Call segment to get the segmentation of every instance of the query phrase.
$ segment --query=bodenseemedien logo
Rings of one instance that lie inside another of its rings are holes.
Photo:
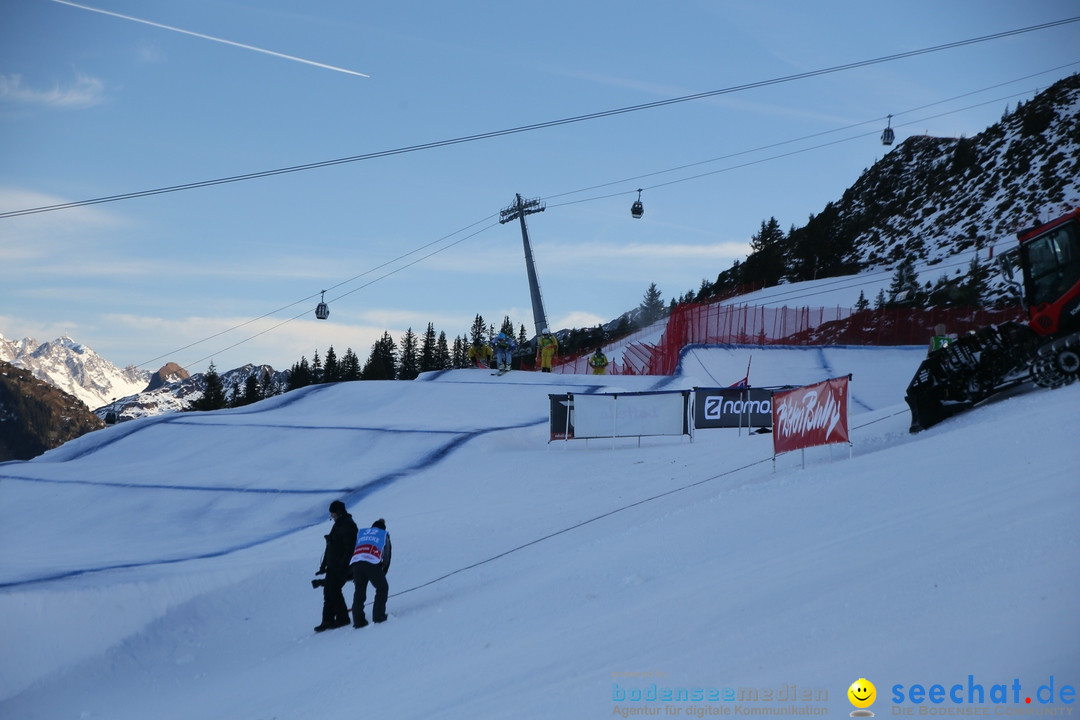
[[[848,689],[848,697],[850,702],[856,709],[850,713],[850,717],[874,717],[874,713],[869,709],[873,704],[876,699],[876,688],[871,682],[864,678],[859,678]]]

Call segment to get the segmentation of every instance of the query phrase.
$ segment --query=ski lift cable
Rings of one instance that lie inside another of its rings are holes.
[[[148,366],[160,360],[196,346],[282,312],[303,303],[308,303],[319,294],[312,294],[267,313],[243,322],[138,364],[136,367]],[[359,274],[330,286],[322,292],[336,289],[389,266],[424,249],[429,248],[496,216],[492,215],[396,257],[380,265],[375,266]],[[408,267],[440,251],[428,254],[416,261],[395,270],[357,288],[331,299],[331,303],[341,298]],[[304,317],[308,312],[306,308],[303,313],[275,325],[268,329],[218,351],[222,352],[275,329],[288,322]],[[475,235],[476,233],[449,244],[443,249],[447,249]],[[195,361],[192,365],[209,359],[212,355]]]
[[[644,190],[651,190],[714,175],[800,154],[806,152],[877,135],[877,130],[789,151],[706,172],[645,186]],[[710,160],[686,165],[680,167],[625,179],[621,181],[601,184],[577,191],[563,193],[564,196],[624,183],[717,161],[736,157],[826,134],[834,131],[826,131],[794,140],[784,141]],[[1018,97],[1029,95],[1032,91],[1028,90],[996,98],[979,103],[898,124],[896,128],[919,124],[924,122],[960,112]],[[621,190],[616,192],[558,203],[548,203],[548,208],[554,208],[622,196],[636,191]],[[848,126],[848,129],[879,121],[873,120]],[[550,198],[559,196],[548,195],[544,197]]]
[[[441,248],[435,250],[408,263],[387,272],[380,276],[375,278],[360,286],[341,294],[330,300],[331,303],[341,298],[364,289],[377,282],[393,275],[421,262],[435,255],[491,229],[498,226],[498,223],[488,225]],[[308,315],[310,309],[306,309],[303,313],[283,320],[261,331],[240,340],[209,355],[189,363],[194,366],[212,358],[217,354],[233,349],[243,344],[275,330],[293,321],[298,320]],[[148,361],[142,365],[150,364],[167,356],[163,355]],[[248,321],[240,326],[249,324],[254,321]],[[379,267],[385,267],[388,263]],[[344,283],[340,283],[337,287]]]
[[[657,188],[698,179],[723,172],[738,169],[800,153],[862,138],[875,134],[875,131],[833,141],[733,166],[653,185],[649,189]],[[329,289],[336,289],[443,241],[496,217],[494,213],[463,228],[417,248],[371,269],[329,287]],[[148,365],[176,353],[198,345],[276,314],[286,309],[311,300],[315,295],[311,295],[271,312],[244,322],[142,363],[138,367]],[[495,226],[491,224],[478,231],[425,255],[418,259],[331,299],[332,302],[365,288],[438,253],[451,248]],[[914,124],[1018,96],[1031,93],[1027,91],[987,101],[974,105],[911,121],[900,126]],[[218,351],[222,352],[236,347],[308,314],[305,312],[276,324],[265,330],[241,340]],[[551,208],[596,201],[624,195],[625,191],[549,205]],[[788,299],[796,299],[826,292],[824,289],[817,292],[794,296]],[[213,357],[213,353],[192,363],[197,364]],[[786,141],[763,147],[775,147],[794,141]],[[877,120],[870,120],[849,127],[856,127],[868,124]],[[728,156],[733,157],[745,154],[753,151],[744,151]],[[923,107],[938,105],[948,100],[929,104]],[[962,97],[982,91],[974,91],[957,97]],[[909,114],[911,110],[896,114]],[[826,133],[818,133],[810,137],[819,136]]]
[[[834,130],[825,131],[794,139],[771,144],[721,157],[578,190],[545,197],[562,197],[617,184],[744,155],[755,152],[878,122],[879,117]],[[874,135],[873,131],[751,161],[744,163],[648,186],[643,189],[653,189],[681,183],[770,161]],[[497,217],[493,214],[352,277],[327,287],[329,291],[339,288]],[[277,309],[246,321],[149,360],[137,366],[142,367],[256,322],[313,299],[313,294]],[[438,253],[451,248],[495,225],[490,225],[358,287],[332,298],[332,302],[365,288]],[[924,105],[914,109],[897,112],[894,116],[904,115],[1026,79],[1080,63],[1076,61],[1071,63],[1027,76]],[[930,120],[1019,96],[1030,94],[1028,90],[899,124],[898,127],[921,123]],[[625,195],[626,191],[612,193],[548,205],[552,208],[597,201]],[[306,311],[218,351],[223,352],[260,336],[287,323],[306,316]],[[197,360],[194,364],[208,360],[212,355]]]
[[[391,149],[286,167],[106,196],[90,199],[4,212],[0,213],[0,219],[119,201],[299,172],[448,146],[620,115],[785,83],[899,60],[1052,28],[1080,21],[1080,15],[1059,20],[854,62],[672,98],[498,130]]]
[[[542,196],[549,200],[636,181],[643,179],[733,158],[804,141],[873,124],[879,124],[881,117],[850,124],[843,127],[826,130],[721,156],[661,170],[603,183],[575,190],[552,194],[545,194]],[[1078,60],[983,88],[892,114],[893,117],[903,116],[960,99],[1057,71],[1080,64]],[[942,116],[936,115],[916,121],[920,122]],[[980,106],[974,105],[952,112],[957,112]],[[865,137],[874,133],[855,137]],[[623,195],[626,191],[615,194]],[[602,196],[611,198],[615,195]]]

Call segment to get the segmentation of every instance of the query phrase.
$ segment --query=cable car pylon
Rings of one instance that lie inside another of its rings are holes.
[[[500,212],[500,225],[518,219],[520,223],[534,319],[536,337],[539,338],[544,329],[548,327],[542,298],[536,272],[525,220],[526,215],[543,211],[547,208],[538,198],[524,201],[520,194],[516,194],[514,203]]]

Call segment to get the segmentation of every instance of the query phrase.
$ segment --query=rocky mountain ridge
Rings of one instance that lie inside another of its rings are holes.
[[[29,370],[19,368],[0,360],[0,462],[29,459],[90,431],[104,427],[102,420],[91,412],[82,401],[47,382],[40,380]]]
[[[66,336],[42,344],[32,338],[9,340],[0,335],[0,361],[27,372],[38,380],[56,388],[82,403],[103,420],[110,411],[115,412],[120,421],[187,409],[193,401],[201,398],[205,385],[204,374],[191,375],[176,363],[169,362],[153,374],[130,366],[121,370],[88,347]],[[289,373],[276,371],[270,366],[249,364],[219,374],[229,401],[237,393],[243,395],[248,378],[254,376],[262,392],[272,394],[283,393]]]
[[[43,343],[31,338],[9,340],[0,334],[0,360],[29,371],[38,379],[48,383],[79,399],[90,409],[100,408],[113,400],[143,390],[150,380],[151,373],[129,366],[121,370],[86,346],[67,336]]]
[[[95,411],[102,418],[111,408],[117,415],[117,420],[121,422],[137,418],[187,410],[193,402],[203,397],[206,386],[205,373],[190,375],[173,363],[169,363],[156,373],[152,382],[140,392],[118,399],[107,407],[100,408]],[[242,367],[219,373],[227,402],[244,397],[246,384],[249,378],[254,378],[262,395],[267,396],[279,394],[285,391],[289,374],[285,371],[276,371],[269,365],[246,364]],[[170,372],[170,367],[180,372]]]
[[[970,138],[910,136],[869,167],[840,198],[791,234],[789,280],[810,279],[812,270],[817,277],[890,267],[907,258],[928,267],[955,256],[968,255],[986,260],[993,250],[1000,253],[1016,246],[1016,232],[1060,215],[1080,205],[1080,73],[1061,80],[1005,114],[1001,121]]]

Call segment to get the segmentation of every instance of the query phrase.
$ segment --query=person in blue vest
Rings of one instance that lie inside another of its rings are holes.
[[[390,565],[392,548],[385,522],[381,517],[373,523],[372,527],[359,531],[351,562],[354,584],[353,615],[353,628],[361,628],[368,624],[364,611],[366,600],[367,585],[369,581],[376,592],[372,609],[372,619],[376,624],[387,620],[386,608],[388,585],[386,578]]]
[[[497,366],[499,370],[509,371],[511,367],[512,355],[516,345],[513,339],[501,331],[495,338],[493,342]]]
[[[350,620],[342,589],[351,575],[350,556],[355,547],[358,529],[344,503],[337,499],[329,505],[329,512],[334,522],[333,526],[329,534],[325,535],[326,545],[322,562],[317,574],[325,574],[325,580],[313,581],[313,586],[323,585],[323,607],[321,624],[313,629],[318,632],[349,625]]]

